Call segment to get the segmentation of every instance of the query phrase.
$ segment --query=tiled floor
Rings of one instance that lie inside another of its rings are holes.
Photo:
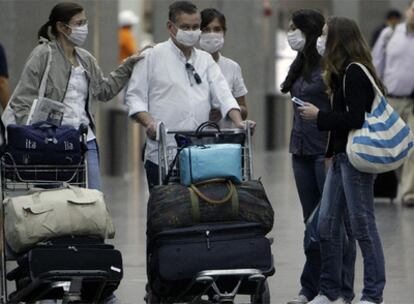
[[[292,176],[289,153],[283,151],[260,153],[255,155],[255,173],[257,177],[261,176],[276,213],[276,219],[275,226],[270,235],[275,239],[273,250],[276,266],[276,273],[269,281],[271,293],[271,303],[278,304],[283,304],[298,292],[298,280],[304,259],[301,247],[303,227],[298,198]],[[147,191],[145,179],[141,176],[128,179],[104,177],[104,186],[110,208],[115,221],[117,233],[114,243],[122,251],[124,259],[125,277],[117,293],[118,297],[123,304],[130,304],[143,303],[144,287],[146,282],[145,267],[145,236]],[[386,258],[387,278],[387,283],[385,291],[385,300],[387,304],[414,304],[414,208],[404,208],[397,204],[390,204],[387,200],[376,203],[377,223],[383,243]],[[362,283],[362,266],[360,253],[358,253],[357,269],[355,286],[356,294],[361,293]]]

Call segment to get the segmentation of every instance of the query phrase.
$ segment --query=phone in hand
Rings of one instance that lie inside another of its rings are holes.
[[[304,101],[296,97],[294,97],[293,96],[292,101],[300,107],[303,107],[304,105]]]

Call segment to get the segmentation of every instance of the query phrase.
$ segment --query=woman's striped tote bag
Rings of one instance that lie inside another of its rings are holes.
[[[401,166],[405,160],[413,146],[414,137],[412,132],[406,123],[402,120],[397,112],[389,105],[380,89],[378,87],[369,71],[364,65],[355,62],[350,64],[356,64],[360,66],[370,80],[376,92],[372,107],[371,113],[365,113],[365,121],[361,129],[356,129],[349,132],[346,150],[349,160],[353,166],[361,172],[372,173],[376,174],[394,170]]]

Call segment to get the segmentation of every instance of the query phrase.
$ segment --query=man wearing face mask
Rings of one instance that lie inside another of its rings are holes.
[[[212,55],[213,59],[216,61],[228,83],[233,95],[239,104],[241,110],[242,118],[246,120],[247,114],[247,106],[245,96],[248,92],[244,82],[241,69],[238,63],[228,58],[223,56],[220,52],[224,44],[224,39],[227,29],[225,16],[220,12],[213,8],[203,9],[201,13],[201,28],[202,32],[199,43],[199,47]],[[221,128],[231,128],[232,126],[230,119],[222,119],[221,114],[219,109],[215,107],[211,110],[210,119],[214,121],[219,121]]]
[[[167,129],[196,129],[198,125],[209,120],[209,114],[213,99],[218,101],[223,118],[228,116],[237,127],[244,128],[246,122],[242,120],[239,107],[231,92],[223,75],[211,55],[193,47],[198,43],[200,35],[200,16],[195,5],[187,1],[178,1],[169,6],[169,19],[167,23],[167,29],[170,35],[170,39],[144,52],[145,58],[135,66],[126,95],[126,103],[129,108],[129,115],[146,128],[147,138],[145,156],[145,167],[147,175],[148,185],[150,189],[158,183],[158,144],[155,140],[158,122],[163,122]],[[167,145],[175,145],[174,138],[170,135],[167,139]]]

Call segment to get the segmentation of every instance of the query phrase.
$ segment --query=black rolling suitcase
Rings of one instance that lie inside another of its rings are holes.
[[[23,255],[17,258],[18,267],[7,274],[7,279],[16,281],[16,291],[10,295],[10,299],[16,303],[21,301],[28,302],[41,299],[59,299],[63,297],[64,290],[55,288],[48,290],[51,283],[59,281],[78,279],[81,287],[80,292],[82,303],[91,303],[105,299],[117,289],[123,276],[123,266],[121,253],[117,250],[115,250],[113,245],[106,244],[94,238],[89,238],[85,237],[81,238],[63,238],[39,244]]]
[[[253,268],[261,270],[267,276],[273,274],[274,270],[270,242],[266,237],[260,225],[255,223],[235,222],[198,225],[186,228],[176,229],[160,233],[151,240],[148,245],[148,263],[147,267],[150,287],[152,291],[160,298],[178,297],[188,286],[198,272],[206,270],[239,269],[249,269]],[[243,294],[250,294],[256,285],[245,282],[240,288],[239,292]],[[237,282],[230,278],[226,281],[219,282],[224,290],[232,290]],[[187,291],[187,295],[197,294],[200,290]]]
[[[387,172],[380,174],[378,174],[374,183],[374,197],[379,198],[389,198],[391,202],[391,204],[396,197],[397,195],[398,186],[398,182],[397,177],[395,171],[389,171],[391,172]]]

